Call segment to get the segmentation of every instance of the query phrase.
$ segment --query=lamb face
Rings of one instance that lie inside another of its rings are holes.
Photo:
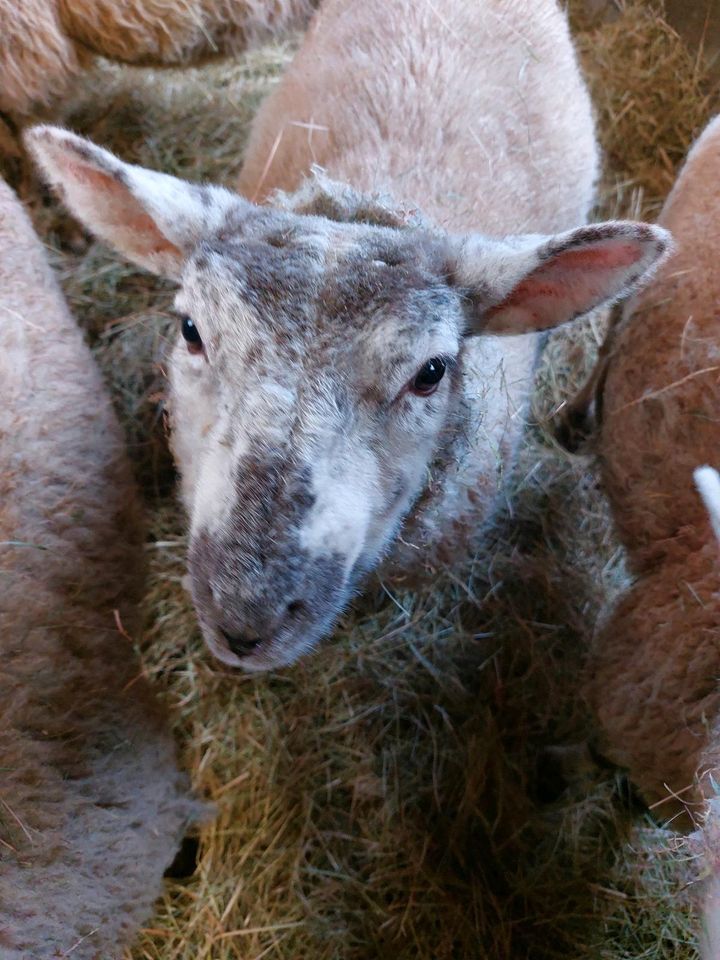
[[[372,569],[423,487],[427,468],[445,432],[456,429],[462,390],[462,333],[465,324],[460,296],[443,277],[443,242],[429,234],[337,222],[262,209],[224,228],[216,239],[201,243],[186,265],[176,303],[189,343],[180,336],[171,360],[173,446],[183,479],[183,495],[190,520],[190,566],[193,595],[207,642],[217,656],[231,664],[258,670],[292,661],[329,630],[365,571]]]
[[[465,429],[480,444],[489,426],[501,436],[515,416],[503,386],[492,383],[504,370],[466,361],[472,338],[489,335],[526,336],[573,319],[638,287],[666,251],[669,237],[662,229],[622,222],[588,226],[553,236],[532,235],[494,239],[475,233],[449,235],[331,181],[307,189],[273,207],[258,207],[219,187],[202,187],[125,163],[97,146],[56,128],[40,127],[29,133],[26,142],[73,211],[93,230],[138,264],[180,282],[177,307],[183,332],[171,360],[173,446],[183,477],[183,492],[190,518],[190,564],[195,602],[208,645],[225,662],[257,671],[291,662],[328,632],[363,575],[373,567],[426,483],[427,469],[438,452],[435,486],[452,486],[450,437]],[[489,462],[479,458],[477,484]],[[434,518],[452,529],[452,516]]]

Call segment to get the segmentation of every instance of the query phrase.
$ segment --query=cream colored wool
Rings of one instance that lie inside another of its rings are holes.
[[[195,63],[218,55],[231,55],[275,33],[302,26],[310,15],[314,0],[0,0],[0,109],[18,117],[59,97],[72,79],[97,55],[131,64],[162,65]]]
[[[451,231],[478,229],[500,235],[530,231],[554,232],[584,223],[593,201],[598,158],[588,94],[578,68],[566,21],[554,0],[538,0],[530,5],[512,0],[453,0],[445,5],[411,0],[328,1],[314,18],[303,45],[275,91],[264,102],[254,122],[239,182],[240,192],[259,202],[276,190],[294,191],[308,175],[313,162],[324,168],[328,176],[365,193],[381,192],[416,204],[439,225]]]
[[[66,306],[29,221],[12,192],[0,181],[0,377],[3,399],[0,409],[0,867],[0,956],[5,960],[42,960],[70,955],[75,960],[118,958],[159,895],[162,873],[175,854],[182,831],[197,811],[176,765],[175,746],[126,635],[118,628],[134,629],[134,598],[142,563],[142,535],[138,506],[120,431],[92,357]]]

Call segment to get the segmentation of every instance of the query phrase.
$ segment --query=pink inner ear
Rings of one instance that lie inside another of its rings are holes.
[[[641,250],[638,244],[615,241],[607,243],[586,249],[568,250],[554,258],[547,266],[552,268],[581,269],[630,267],[641,258]],[[537,272],[541,273],[545,267],[541,267]]]
[[[627,279],[628,272],[643,256],[642,244],[618,239],[604,239],[591,244],[561,252],[542,264],[517,284],[504,301],[489,309],[486,315],[488,332],[519,333],[550,328],[588,311],[621,291]]]
[[[132,246],[136,255],[144,257],[163,252],[168,252],[179,258],[180,250],[162,234],[152,218],[145,212],[123,184],[114,179],[111,175],[73,158],[65,161],[68,173],[76,180],[79,185],[86,186],[95,194],[100,208],[104,206],[114,224],[124,232],[132,234]]]

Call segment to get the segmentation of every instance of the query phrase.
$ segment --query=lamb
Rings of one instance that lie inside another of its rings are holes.
[[[119,427],[91,356],[63,300],[30,222],[10,189],[0,181],[0,381],[4,387],[0,416],[0,641],[2,656],[0,683],[0,953],[5,960],[44,960],[72,955],[73,960],[119,959],[159,893],[163,870],[172,859],[185,825],[199,812],[177,767],[174,744],[159,706],[142,676],[130,642],[119,630],[132,630],[143,539],[137,501]]]
[[[57,99],[68,87],[71,81],[98,56],[131,64],[162,66],[195,63],[216,56],[236,53],[272,34],[304,25],[312,10],[313,0],[21,0],[0,0],[0,111],[19,119]]]
[[[604,753],[624,768],[656,813],[680,826],[701,818],[707,799],[715,794],[720,771],[718,724],[720,705],[720,586],[718,546],[711,516],[692,482],[696,467],[720,461],[720,346],[718,336],[720,209],[720,117],[711,123],[694,146],[661,214],[660,223],[671,231],[678,247],[652,286],[626,307],[611,332],[596,387],[595,405],[599,422],[594,443],[602,479],[634,582],[604,617],[595,637],[587,693],[598,720]],[[713,510],[712,474],[699,473],[699,482]]]
[[[290,664],[327,634],[365,576],[384,560],[383,574],[400,583],[418,582],[468,555],[495,503],[519,441],[538,343],[536,334],[626,294],[645,280],[669,244],[664,230],[636,223],[584,224],[592,205],[597,153],[588,95],[578,69],[565,20],[554,0],[449,0],[442,8],[412,0],[327,0],[283,81],[259,112],[239,185],[249,200],[219,188],[201,187],[123,163],[112,154],[59,128],[37,127],[26,138],[42,170],[80,220],[136,263],[178,281],[179,338],[169,361],[173,446],[190,520],[189,564],[194,602],[206,642],[222,661],[252,671]],[[423,205],[424,213],[393,198],[404,195]]]

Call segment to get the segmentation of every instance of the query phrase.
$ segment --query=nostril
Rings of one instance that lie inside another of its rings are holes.
[[[294,620],[300,620],[307,616],[308,612],[307,605],[301,600],[294,600],[287,604],[287,613],[290,618]]]
[[[221,627],[220,631],[232,653],[241,658],[247,656],[252,653],[259,644],[259,640],[240,635],[239,636],[233,635]]]

